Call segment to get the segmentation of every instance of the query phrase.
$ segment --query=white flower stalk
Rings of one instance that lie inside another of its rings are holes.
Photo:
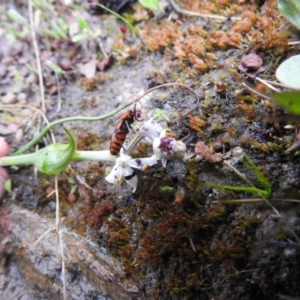
[[[116,163],[109,175],[105,179],[112,184],[119,185],[125,180],[127,184],[133,187],[133,192],[135,192],[137,187],[137,181],[138,183],[137,177],[133,168],[142,170],[148,166],[151,166],[157,163],[157,157],[153,155],[152,157],[134,159],[124,153],[123,149],[121,149],[120,154],[116,161]]]
[[[185,159],[186,155],[186,145],[181,141],[176,140],[173,136],[175,136],[174,135],[171,130],[167,129],[165,129],[160,133],[160,137],[154,139],[153,144],[153,151],[155,156],[162,161],[162,165],[166,168],[167,160],[168,159]]]
[[[163,129],[163,127],[158,123],[152,123],[153,119],[154,118],[150,118],[149,120],[145,122],[139,130],[134,136],[132,140],[130,142],[127,147],[126,154],[130,155],[130,154],[136,146],[140,140],[146,137],[150,139],[152,141],[159,136]]]

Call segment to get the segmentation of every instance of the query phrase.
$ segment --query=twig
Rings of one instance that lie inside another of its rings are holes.
[[[196,251],[196,250],[193,243],[192,239],[189,237],[189,240],[192,248],[195,253]]]
[[[42,110],[45,114],[46,110],[44,94],[44,85],[43,80],[41,63],[40,59],[40,55],[37,42],[35,31],[34,21],[33,17],[33,13],[32,0],[28,0],[28,6],[30,25],[31,29],[32,39],[33,44],[35,53],[37,66],[38,72],[39,82],[41,98],[42,106]]]
[[[34,246],[36,246],[47,234],[51,232],[55,232],[55,227],[52,227],[50,228],[46,231],[37,239],[33,245]]]
[[[49,125],[50,123],[47,118],[45,114],[42,111],[42,110],[33,106],[25,104],[21,104],[5,105],[1,105],[0,103],[0,110],[10,111],[14,113],[18,113],[16,111],[16,107],[20,107],[20,108],[24,107],[29,108],[36,111],[36,113],[40,114],[42,117],[45,123]],[[50,131],[50,133],[53,143],[55,143],[55,137],[52,131]],[[27,127],[26,128],[29,128],[33,118],[31,118],[30,122],[27,123]],[[26,132],[27,129],[25,129]],[[19,114],[21,114],[20,112]]]
[[[64,256],[63,243],[62,236],[60,230],[60,212],[59,199],[58,182],[58,178],[56,174],[55,179],[55,186],[56,206],[56,233],[61,250],[62,264],[62,271],[63,291],[63,299],[65,300],[67,299],[66,288],[66,278],[65,261]]]
[[[99,45],[100,49],[106,60],[107,58],[108,60],[108,55],[105,50],[101,39],[100,37],[97,38]]]
[[[279,92],[281,91],[277,89],[270,84],[264,80],[258,77],[254,78],[268,87],[272,90],[278,92]]]
[[[223,21],[230,20],[234,21],[238,20],[241,20],[241,17],[227,17],[219,15],[213,14],[204,14],[187,10],[180,8],[174,0],[168,0],[169,2],[169,3],[173,9],[175,11],[179,14],[181,14],[187,16],[194,16],[204,18],[216,19],[221,20],[225,20]]]
[[[299,45],[300,43],[300,41],[290,41],[292,42],[288,42],[289,47],[290,46],[295,45]]]
[[[244,81],[243,80],[242,85],[252,92],[266,99],[271,100],[271,98],[264,94],[259,92],[252,87],[247,83]]]
[[[263,80],[266,82],[271,84],[272,85],[278,86],[281,87],[288,89],[290,89],[294,90],[299,91],[299,88],[295,88],[282,83],[277,82],[268,80]]]
[[[241,204],[254,203],[258,203],[265,202],[265,200],[261,198],[256,198],[254,199],[238,199],[224,200],[220,200],[212,201],[212,203],[233,204]],[[270,201],[287,202],[300,203],[300,200],[294,199],[281,199],[274,198],[268,200]]]
[[[223,163],[230,168],[239,176],[244,180],[250,185],[252,186],[252,185],[251,181],[247,178],[245,174],[243,174],[237,170],[234,166],[231,165],[228,161],[224,160]]]
[[[57,89],[57,95],[58,99],[57,108],[54,114],[54,116],[58,113],[60,112],[61,108],[61,97],[60,84],[58,75],[56,71],[54,69],[55,78],[58,91]]]

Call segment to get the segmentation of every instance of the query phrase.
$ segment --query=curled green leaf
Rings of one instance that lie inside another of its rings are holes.
[[[72,133],[65,128],[64,128],[69,138],[69,144],[62,144],[58,143],[52,144],[36,152],[37,159],[35,165],[39,171],[45,174],[50,175],[56,175],[63,171],[67,167],[71,161],[76,149],[76,142],[74,137]]]

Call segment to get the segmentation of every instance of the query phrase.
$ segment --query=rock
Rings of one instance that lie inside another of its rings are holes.
[[[0,77],[2,77],[6,75],[7,71],[7,69],[5,65],[3,64],[1,64],[0,67]]]
[[[0,237],[1,242],[0,253],[2,259],[0,266],[1,292],[3,299],[21,299],[21,296],[28,295],[30,299],[62,299],[63,294],[61,272],[61,256],[57,242],[55,230],[48,233],[36,244],[34,244],[48,229],[55,228],[55,223],[51,220],[43,219],[30,211],[13,206],[2,208],[0,213],[1,227]],[[97,299],[146,299],[140,290],[138,284],[131,278],[127,276],[120,262],[108,254],[104,248],[100,248],[84,237],[80,236],[74,232],[70,232],[67,228],[62,228],[62,234],[64,246],[67,282],[66,286],[68,299],[93,299],[88,295],[97,295]]]
[[[26,76],[25,82],[28,83],[36,83],[38,82],[38,78],[36,74],[32,73],[27,77]]]
[[[62,58],[60,62],[59,61],[59,66],[64,70],[71,70],[72,68],[72,63],[70,59],[66,58]]]
[[[22,102],[22,104],[25,104],[27,101],[27,94],[22,92],[17,95],[17,100],[18,102]]]
[[[7,95],[2,96],[1,101],[2,103],[7,104],[12,104],[16,102],[17,100],[16,95],[14,93],[10,92],[6,94]]]
[[[19,73],[20,73],[22,77],[27,77],[30,73],[30,71],[27,66],[24,65],[20,67],[22,68],[19,69]]]
[[[11,64],[14,60],[15,59],[11,56],[7,56],[3,58],[1,62],[3,64],[7,65]]]
[[[16,81],[18,82],[15,82],[11,89],[12,92],[16,94],[20,93],[26,89],[27,87],[27,85],[21,81]]]
[[[26,57],[22,57],[18,59],[18,63],[20,64],[24,64],[23,65],[27,63],[28,63],[29,59]]]
[[[57,94],[58,90],[57,86],[55,85],[54,85],[50,88],[49,93],[50,95],[54,95]]]

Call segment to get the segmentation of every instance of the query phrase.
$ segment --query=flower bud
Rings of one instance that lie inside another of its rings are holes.
[[[174,138],[169,136],[171,136],[169,131],[165,131],[167,132],[162,132],[159,138],[155,138],[153,142],[153,151],[155,156],[161,159],[163,165],[165,168],[167,159],[184,159],[186,154],[186,146],[182,141],[178,141]]]

